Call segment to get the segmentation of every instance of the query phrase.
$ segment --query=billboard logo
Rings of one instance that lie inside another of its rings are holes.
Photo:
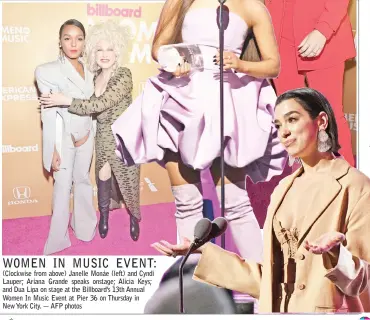
[[[2,26],[2,41],[6,43],[26,43],[30,42],[30,38],[31,30],[29,27],[19,26]]]
[[[140,6],[138,9],[120,8],[110,8],[108,4],[96,4],[95,6],[88,4],[87,5],[87,15],[90,16],[105,16],[126,17],[130,17],[141,18],[142,16],[142,9]]]
[[[28,152],[38,152],[39,150],[38,144],[37,144],[33,146],[21,146],[3,145],[2,148],[2,153],[17,153]]]
[[[31,204],[37,203],[39,202],[35,199],[31,199],[31,188],[28,186],[20,186],[13,188],[13,198],[16,200],[8,201],[8,206],[12,205]]]

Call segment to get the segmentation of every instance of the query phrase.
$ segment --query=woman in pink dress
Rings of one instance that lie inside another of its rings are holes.
[[[201,50],[204,62],[204,72],[190,72],[190,66],[185,60],[174,73],[162,71],[159,75],[148,79],[143,92],[115,122],[112,127],[117,144],[117,154],[127,165],[140,164],[155,161],[163,164],[168,171],[176,206],[175,217],[180,238],[192,238],[195,224],[202,218],[203,201],[199,171],[210,168],[220,198],[220,118],[219,101],[220,73],[218,49],[219,44],[218,11],[218,0],[167,0],[163,8],[152,46],[152,58],[157,61],[159,48],[163,45],[179,43],[198,44]],[[235,243],[242,256],[257,261],[262,260],[262,236],[245,185],[245,177],[249,176],[253,182],[266,181],[282,173],[287,157],[286,153],[278,140],[273,120],[276,95],[266,79],[276,77],[279,72],[279,55],[269,14],[260,0],[229,0],[224,15],[226,19],[224,63],[225,145],[224,155],[225,163],[225,216],[229,223]],[[253,62],[240,59],[244,43],[252,28],[262,61]]]

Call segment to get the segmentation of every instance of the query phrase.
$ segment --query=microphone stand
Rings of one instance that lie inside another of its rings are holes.
[[[218,0],[220,4],[219,9],[219,39],[220,61],[220,149],[221,147],[220,154],[220,165],[221,187],[221,195],[220,199],[221,205],[221,217],[225,217],[225,186],[224,179],[225,175],[224,168],[224,147],[225,149],[224,142],[224,81],[223,76],[224,72],[223,68],[224,60],[223,54],[224,48],[224,35],[223,14],[224,4],[227,0]],[[221,237],[221,247],[225,250],[225,232]]]
[[[182,260],[180,265],[179,268],[179,278],[180,296],[180,313],[185,313],[184,306],[184,296],[183,277],[183,270],[186,262],[189,256],[192,252],[197,243],[195,240],[191,245],[187,253]]]
[[[199,243],[201,243],[204,239],[208,237],[212,229],[212,224],[210,220],[206,218],[202,218],[204,219],[199,220],[196,225],[194,231],[194,239],[191,244],[179,267],[179,276],[180,298],[180,313],[184,313],[184,299],[183,290],[184,292],[183,283],[183,270],[186,262],[190,254],[192,253]]]

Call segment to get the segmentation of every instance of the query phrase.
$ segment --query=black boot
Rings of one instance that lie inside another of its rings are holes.
[[[131,238],[135,241],[137,241],[139,237],[140,233],[139,220],[137,218],[130,214],[130,232]]]
[[[111,187],[111,178],[105,181],[103,181],[98,178],[97,194],[98,196],[98,205],[100,213],[99,228],[99,233],[102,239],[103,239],[107,236],[108,230],[109,209],[110,205]]]

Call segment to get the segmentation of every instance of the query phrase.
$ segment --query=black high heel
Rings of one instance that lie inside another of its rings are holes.
[[[130,235],[133,240],[136,241],[138,240],[140,233],[140,231],[139,220],[135,217],[131,215],[130,216]]]

